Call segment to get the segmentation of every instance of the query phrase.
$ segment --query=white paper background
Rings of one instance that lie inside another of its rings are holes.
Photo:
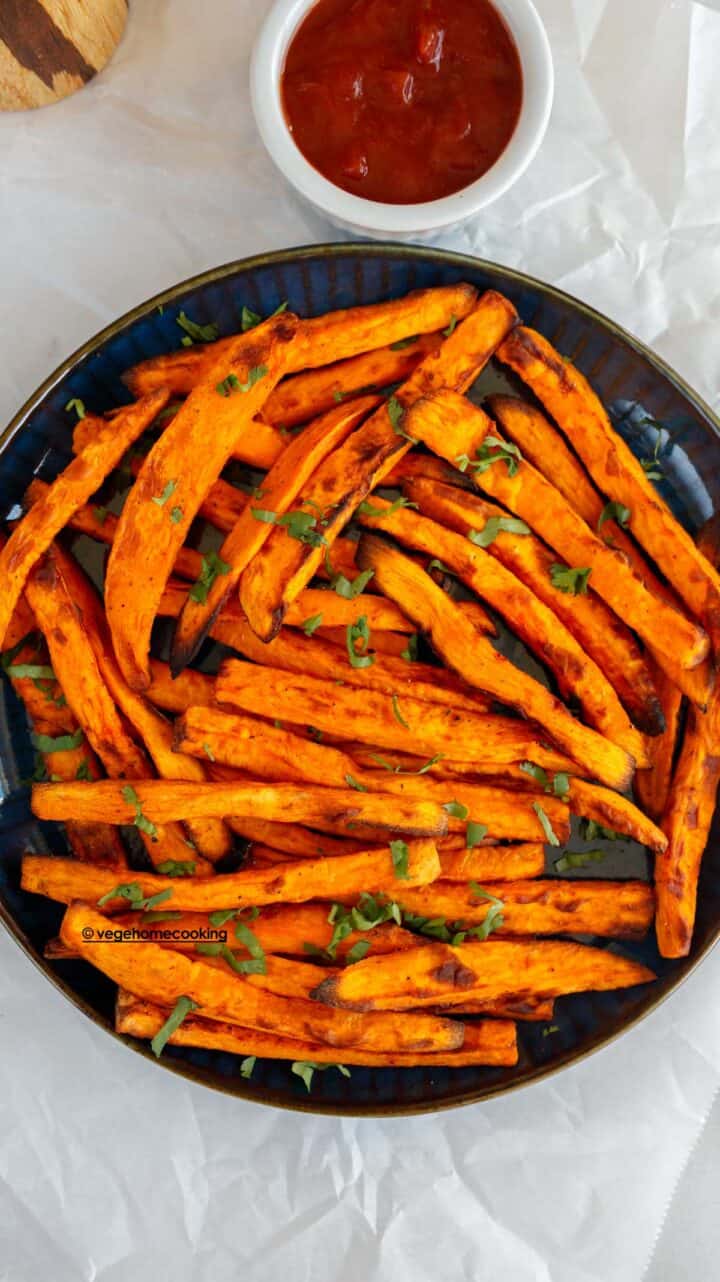
[[[713,956],[660,1011],[612,1047],[543,1086],[460,1112],[395,1122],[315,1120],[228,1100],[148,1066],[114,1044],[65,1003],[3,935],[0,944],[0,1278],[15,1282],[74,1282],[252,1278],[253,1282],[452,1282],[507,1278],[515,1282],[659,1282],[717,1276],[719,1106],[712,1107],[720,1082],[720,955]],[[59,360],[104,324],[145,297],[201,269],[257,251],[335,237],[331,229],[288,196],[256,138],[246,96],[248,54],[267,0],[134,0],[126,36],[112,64],[93,85],[58,107],[0,118],[0,323],[4,342],[0,418],[4,421]],[[720,305],[720,130],[717,123],[720,0],[538,0],[552,41],[557,73],[556,103],[546,143],[524,180],[475,224],[439,242],[521,267],[578,294],[650,342],[716,407]]]

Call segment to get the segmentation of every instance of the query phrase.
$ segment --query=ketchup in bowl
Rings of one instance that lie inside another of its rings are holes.
[[[489,0],[318,0],[297,30],[289,46],[281,82],[283,105],[288,126],[301,153],[323,176],[341,188],[365,199],[394,204],[420,203],[442,198],[470,185],[491,167],[510,141],[520,113],[523,88],[521,62],[511,33]]]

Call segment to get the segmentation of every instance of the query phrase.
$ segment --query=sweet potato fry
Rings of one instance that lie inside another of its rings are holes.
[[[661,852],[666,848],[667,840],[661,830],[626,797],[611,790],[573,777],[569,784],[569,805],[572,813],[595,821],[605,827],[627,836],[654,851]]]
[[[155,659],[150,660],[151,682],[145,694],[151,703],[165,711],[181,713],[191,706],[211,706],[214,702],[214,677],[193,669],[187,669],[175,679],[171,676],[169,665]]]
[[[708,653],[709,641],[703,630],[667,601],[650,593],[621,554],[605,544],[583,521],[555,487],[524,459],[511,476],[500,449],[493,465],[492,454],[479,466],[473,466],[485,435],[500,440],[486,415],[464,398],[448,390],[411,405],[405,417],[405,430],[450,462],[466,455],[476,485],[530,525],[571,567],[590,567],[592,587],[642,638],[654,646],[658,661],[666,653],[683,667],[692,668],[701,663]]]
[[[467,882],[471,879],[484,882],[507,881],[532,878],[541,875],[545,868],[544,846],[540,843],[527,842],[511,845],[480,845],[455,851],[440,850],[440,882]]]
[[[475,760],[481,743],[483,760],[503,762],[529,759],[552,769],[560,756],[547,749],[533,729],[514,719],[488,714],[477,714],[425,702],[407,695],[393,695],[341,685],[320,678],[299,676],[228,659],[221,667],[215,688],[218,701],[261,716],[280,711],[283,720],[302,725],[310,724],[329,734],[401,751],[408,747],[428,758],[440,752],[452,760]],[[473,644],[481,645],[481,639],[472,631]]]
[[[377,498],[372,507],[379,515],[360,515],[360,522],[369,528],[384,531],[406,545],[437,557],[469,587],[498,611],[537,657],[556,677],[561,695],[577,697],[588,723],[633,756],[638,766],[647,763],[645,739],[632,725],[615,692],[603,674],[553,612],[519,579],[497,559],[459,534],[407,508],[391,512],[391,503]]]
[[[322,562],[326,549],[330,547],[356,507],[412,444],[397,431],[404,406],[435,388],[449,386],[464,391],[484,366],[500,340],[517,320],[511,304],[491,291],[486,292],[475,309],[438,348],[419,364],[391,401],[377,409],[365,423],[319,467],[299,497],[297,508],[315,514],[324,513],[322,528],[315,531],[318,537],[310,543],[291,538],[286,530],[277,526],[244,572],[240,584],[240,600],[251,627],[262,640],[269,641],[277,634],[287,610]]]
[[[344,970],[316,990],[316,997],[326,1003],[365,1011],[409,1009],[443,1003],[462,1006],[469,1000],[498,1000],[510,995],[517,998],[553,998],[573,992],[602,991],[648,982],[656,977],[650,969],[634,961],[602,949],[572,942],[552,941],[488,941],[452,946],[432,944],[394,955],[366,959]]]
[[[376,653],[372,665],[365,667],[354,667],[349,663],[346,647],[324,642],[315,636],[308,639],[286,630],[268,644],[261,642],[247,623],[233,620],[232,625],[217,624],[214,629],[216,639],[237,650],[255,663],[301,675],[309,672],[336,684],[341,681],[351,686],[371,690],[402,694],[406,692],[427,702],[480,713],[487,711],[489,703],[453,674],[432,665],[416,661],[398,660],[391,656]],[[358,616],[363,609],[358,601]]]
[[[319,1003],[295,1001],[255,988],[228,969],[223,970],[150,943],[140,943],[130,948],[97,938],[108,926],[108,919],[83,902],[76,902],[66,910],[61,929],[62,941],[120,985],[143,997],[172,1007],[181,995],[190,997],[207,1015],[280,1034],[325,1042],[336,1047],[351,1045],[367,1049],[421,1051],[448,1049],[463,1045],[464,1025],[438,1017],[420,1015],[401,1020],[381,1015],[366,1016],[324,1009]],[[95,937],[90,941],[83,936],[92,931]]]
[[[104,508],[86,504],[77,510],[67,523],[69,527],[109,546],[114,542],[119,517]],[[181,578],[193,581],[198,578],[202,568],[202,555],[190,547],[181,547],[178,552],[172,572]],[[29,506],[37,502],[46,494],[50,487],[44,482],[35,477],[25,494],[25,503]]]
[[[144,750],[133,740],[119,712],[100,667],[88,631],[60,562],[60,549],[52,548],[41,563],[32,570],[26,589],[33,611],[46,638],[54,670],[64,691],[69,707],[112,779],[126,781],[146,778],[153,772]],[[181,825],[170,823],[158,825],[155,833],[140,828],[140,836],[153,863],[158,864],[169,860],[187,862],[191,855]],[[198,871],[208,872],[211,866],[198,856],[195,860]],[[89,823],[104,822],[105,816],[97,813]],[[133,823],[136,817],[134,811],[128,820],[120,821]],[[78,818],[70,814],[65,818],[72,820]]]
[[[349,1047],[343,1047],[342,1058],[345,1066],[402,1068],[420,1065],[429,1066],[466,1067],[473,1065],[513,1066],[517,1061],[516,1029],[511,1020],[497,1019],[466,1026],[464,1044],[461,1049],[421,1053],[392,1051],[375,1052]],[[171,1045],[199,1047],[267,1059],[283,1059],[321,1064],[337,1062],[338,1052],[320,1041],[305,1042],[190,1014],[168,1039]],[[116,1032],[146,1040],[153,1038],[168,1018],[169,1010],[141,1000],[120,989],[116,1017]]]
[[[168,393],[159,391],[129,407],[99,434],[76,459],[72,461],[49,488],[42,500],[32,506],[22,520],[18,522],[0,554],[0,646],[4,643],[8,625],[30,571],[71,517],[101,485],[129,447],[167,403]]]
[[[469,1000],[460,1006],[437,1006],[429,1008],[434,1012],[441,1015],[447,1013],[454,1017],[485,1015],[493,1017],[513,1019],[524,1022],[550,1022],[554,1017],[554,1003],[553,999],[521,998],[514,1000],[511,996],[502,1000],[485,1002]]]
[[[428,633],[434,647],[451,669],[484,692],[519,710],[541,726],[561,748],[565,750],[595,777],[612,787],[625,788],[632,777],[633,760],[625,751],[574,719],[562,703],[537,681],[522,672],[497,653],[489,642],[468,625],[461,612],[423,570],[374,535],[364,534],[357,556],[363,568],[372,568],[379,587],[407,613],[421,629]]]
[[[647,476],[641,464],[612,426],[605,410],[589,383],[572,363],[563,359],[546,339],[535,331],[520,326],[501,347],[498,354],[531,388],[571,442],[602,493],[630,510],[629,529],[711,637],[715,648],[720,644],[720,576],[677,521]],[[683,655],[678,654],[682,666],[693,667],[693,663],[683,662]],[[680,650],[680,638],[676,634],[672,639]]]
[[[669,800],[673,769],[680,728],[682,704],[682,694],[678,686],[655,664],[654,679],[663,712],[665,728],[662,734],[648,739],[647,744],[650,764],[648,769],[638,770],[634,782],[634,789],[638,802],[645,812],[655,820],[659,820],[666,809]],[[684,672],[684,676],[693,676],[707,668],[705,663],[690,673]],[[706,707],[711,696],[708,691],[701,702]]]
[[[282,381],[269,398],[262,412],[263,419],[276,427],[291,428],[310,421],[344,399],[376,392],[391,385],[405,380],[424,357],[435,350],[443,339],[440,333],[421,335],[411,341],[401,340],[395,344],[373,350],[315,369],[310,369]]]
[[[389,655],[399,660],[407,650],[410,638],[407,634],[391,631],[382,631],[376,630],[372,637],[372,652],[381,655]],[[345,649],[347,638],[347,627],[326,627],[320,626],[312,632],[313,639],[322,640]],[[353,644],[356,655],[363,655],[363,643],[361,638],[356,638]]]
[[[83,628],[96,659],[101,676],[118,708],[141,738],[161,778],[206,781],[206,770],[200,761],[183,756],[173,750],[173,727],[142,695],[130,689],[122,675],[114,655],[107,626],[100,602],[92,586],[72,558],[59,547],[53,553],[62,578],[77,609],[81,612]],[[213,863],[231,851],[232,843],[230,832],[221,820],[209,818],[192,821],[187,825],[190,836],[199,854]]]
[[[533,797],[523,792],[471,782],[464,779],[442,780],[423,775],[403,775],[392,773],[363,773],[356,776],[364,786],[381,789],[386,793],[407,798],[422,797],[435,800],[446,807],[455,801],[466,814],[461,818],[449,813],[448,829],[450,834],[465,833],[467,822],[480,823],[487,828],[487,834],[492,841],[514,840],[532,842],[543,841],[544,827],[534,807]],[[561,844],[570,836],[570,809],[556,797],[543,796],[542,811]]]
[[[699,873],[715,810],[720,779],[720,754],[717,735],[708,717],[717,714],[715,694],[705,717],[695,709],[690,708],[681,750],[674,773],[667,807],[662,820],[662,827],[668,838],[667,850],[655,859],[655,879],[657,898],[656,928],[659,952],[665,957],[683,957],[690,952],[695,919]]]
[[[488,550],[520,579],[553,611],[606,676],[635,724],[646,732],[657,733],[662,725],[662,712],[648,661],[630,632],[604,601],[593,593],[571,595],[552,585],[551,569],[556,557],[533,533],[521,535],[499,530]],[[481,497],[435,480],[443,467],[437,459],[438,469],[426,469],[437,460],[423,459],[426,476],[416,476],[404,484],[405,494],[418,504],[422,512],[466,535],[473,530],[483,530],[489,520],[507,517],[506,511]]]
[[[296,319],[286,313],[234,341],[229,350],[219,357],[148,454],[122,510],[108,563],[105,587],[106,610],[116,656],[126,681],[134,689],[145,689],[150,681],[148,656],[152,626],[162,592],[180,547],[204,497],[242,435],[253,434],[253,417],[285,370],[296,332]]]
[[[395,874],[390,850],[386,847],[331,858],[303,859],[267,870],[251,869],[205,878],[164,876],[134,871],[130,880],[139,885],[145,897],[169,890],[173,895],[164,907],[180,911],[203,912],[276,903],[297,903],[312,899],[350,899],[353,903],[363,892],[394,891],[400,883]],[[26,856],[23,862],[23,886],[66,903],[78,898],[96,901],[118,885],[115,871],[73,861],[41,856]],[[408,845],[408,878],[402,881],[403,886],[423,885],[439,874],[439,858],[433,841],[411,841]],[[115,906],[120,907],[124,902],[119,898]]]
[[[461,285],[416,291],[400,299],[377,304],[340,310],[301,322],[299,342],[289,365],[288,372],[325,366],[402,340],[411,335],[435,332],[446,328],[454,316],[459,321],[471,310],[477,296],[473,287]],[[127,371],[123,378],[135,397],[145,394],[143,389],[168,388],[175,395],[189,394],[219,356],[227,352],[233,339],[225,338],[213,343],[181,349],[171,354],[149,359]]]
[[[272,519],[289,512],[296,497],[323,459],[342,443],[379,403],[379,397],[366,396],[346,405],[335,405],[290,442],[265,477],[261,497],[247,506],[220,548],[219,556],[229,569],[215,579],[202,600],[188,595],[177,623],[172,646],[171,667],[175,674],[191,661],[207,633],[213,619],[236,587],[243,571],[268,538],[273,525],[255,516],[259,511]]]
[[[308,829],[299,824],[288,824],[249,818],[234,818],[229,821],[232,828],[237,834],[252,843],[263,843],[295,857],[329,857],[339,854],[353,853],[367,849],[367,842],[349,837],[340,838]]]
[[[495,932],[500,935],[586,934],[624,938],[642,938],[653,921],[655,901],[652,885],[641,881],[606,881],[583,879],[564,880],[555,878],[484,883],[482,890],[502,901],[502,923]],[[477,894],[473,883],[462,885],[437,881],[430,886],[398,891],[396,897],[403,909],[425,916],[445,918],[469,928],[483,922],[489,910],[489,901]]]
[[[288,624],[299,627],[319,613],[332,625],[346,628],[356,621],[360,604],[371,630],[401,631],[407,634],[413,632],[413,625],[394,604],[381,596],[363,593],[361,601],[343,598],[328,590],[316,588],[306,588],[289,609],[286,618]],[[186,589],[171,582],[163,591],[158,607],[158,616],[175,617],[182,611],[184,602],[188,599]],[[229,599],[220,611],[217,622],[227,628],[219,628],[213,623],[210,630],[213,636],[220,640],[220,631],[224,637],[237,621],[244,622],[244,617],[237,601]]]
[[[348,789],[249,783],[206,784],[146,779],[138,782],[134,790],[140,810],[146,819],[156,824],[165,824],[173,820],[240,815],[289,823],[297,822],[333,832],[342,831],[358,836],[368,828],[420,837],[446,835],[447,815],[439,804],[422,801],[407,801],[382,794],[364,794]],[[116,824],[132,822],[136,815],[135,804],[123,798],[121,786],[113,781],[34,786],[32,797],[33,811],[39,818],[88,821],[104,820]]]
[[[24,671],[19,665],[51,669],[48,651],[40,634],[36,629],[36,622],[23,594],[19,600],[6,634],[7,645],[13,661],[7,664],[8,675],[15,692],[24,704],[45,770],[45,775],[52,780],[70,781],[79,778],[98,779],[102,774],[96,756],[90,747],[55,677],[40,678],[14,675],[13,670]],[[126,863],[125,849],[115,827],[101,823],[86,825],[68,822],[65,826],[68,845],[78,859],[121,867]]]
[[[327,902],[308,901],[300,903],[266,905],[258,910],[258,915],[249,922],[253,934],[266,954],[285,954],[307,958],[310,949],[322,953],[331,942],[335,926],[327,919],[332,905]],[[132,913],[112,914],[113,928],[142,931],[141,939],[164,944],[178,951],[195,953],[197,940],[222,940],[233,951],[245,952],[245,946],[237,939],[232,919],[220,927],[215,926],[207,913],[175,911],[177,915],[170,921],[144,923],[140,914]],[[368,955],[377,955],[417,946],[417,937],[390,920],[368,930],[353,930],[333,949],[339,963],[360,940],[368,943]]]
[[[604,519],[605,502],[593,485],[584,468],[561,434],[547,419],[540,410],[513,397],[493,396],[488,403],[491,412],[523,454],[555,487],[579,514],[591,529],[598,531],[602,540],[622,552],[636,574],[651,592],[677,605],[677,599],[658,577],[625,529],[612,518]],[[708,659],[692,670],[685,670],[667,654],[661,661],[671,680],[702,708],[706,705],[713,679],[712,669]],[[660,683],[654,673],[657,688]]]

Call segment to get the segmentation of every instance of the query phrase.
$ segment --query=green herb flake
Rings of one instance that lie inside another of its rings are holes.
[[[631,518],[631,509],[614,500],[606,504],[598,520],[597,527],[598,532],[606,521],[611,520],[615,522],[623,528],[627,528]]]
[[[400,657],[408,662],[413,662],[417,661],[418,655],[418,636],[415,632],[408,636],[408,641],[405,649],[401,651]]]
[[[310,617],[303,621],[302,626],[304,632],[307,637],[311,637],[314,633],[322,624],[322,612]]]
[[[133,905],[140,904],[143,900],[142,890],[138,882],[131,882],[129,883],[120,883],[105,894],[97,901],[97,907],[102,908],[110,901],[118,898],[126,900]]]
[[[171,859],[157,865],[157,872],[168,877],[183,877],[194,876],[196,872],[196,861],[177,861]]]
[[[228,397],[234,393],[246,393],[269,372],[266,365],[260,365],[249,369],[247,379],[243,384],[233,372],[216,385],[216,392],[223,397]]]
[[[394,430],[397,433],[402,421],[405,411],[403,405],[394,394],[388,399],[387,406],[387,410],[389,419]]]
[[[522,456],[518,447],[510,442],[506,442],[493,435],[487,435],[477,451],[475,459],[469,462],[469,466],[477,473],[482,474],[494,464],[505,461],[510,478],[518,472]]]
[[[240,1073],[243,1078],[247,1080],[251,1078],[255,1067],[257,1057],[253,1055],[244,1058],[241,1063],[240,1068]]]
[[[519,768],[523,773],[527,774],[531,777],[544,788],[548,787],[549,781],[547,773],[541,766],[529,761],[520,762]]]
[[[170,1038],[183,1022],[189,1013],[197,1008],[197,1003],[187,996],[183,995],[178,998],[172,1011],[163,1025],[151,1040],[151,1048],[156,1057],[160,1056]]]
[[[533,808],[538,817],[544,832],[547,843],[552,846],[558,847],[560,842],[552,827],[550,820],[539,802],[533,802]]]
[[[410,726],[404,718],[401,713],[397,694],[392,694],[391,698],[393,714],[397,722],[402,725],[405,729],[410,730]]]
[[[467,536],[472,543],[482,548],[488,548],[502,532],[517,535],[527,535],[531,533],[530,528],[524,521],[510,517],[490,516],[481,531],[470,530]]]
[[[86,417],[86,409],[83,401],[78,398],[71,398],[65,405],[65,411],[70,412],[75,411],[78,422]]]
[[[341,573],[333,574],[330,585],[337,595],[344,599],[351,600],[356,599],[364,590],[374,575],[374,570],[370,569],[359,573],[354,580],[350,580]]]
[[[552,792],[564,802],[568,802],[570,794],[570,779],[568,774],[564,772],[558,772],[553,776],[552,785]]]
[[[579,595],[586,595],[588,590],[588,584],[592,571],[592,567],[578,568],[567,567],[559,563],[553,563],[550,568],[550,578],[553,587],[566,594]]]
[[[351,1075],[350,1070],[345,1066],[341,1064],[320,1064],[308,1061],[296,1061],[291,1064],[291,1071],[302,1079],[309,1093],[315,1071],[325,1071],[331,1068],[335,1068],[344,1076],[349,1078]]]
[[[345,965],[352,965],[360,961],[366,956],[369,951],[371,946],[370,941],[366,940],[359,940],[349,949],[345,957]]]
[[[607,852],[599,850],[591,850],[583,852],[567,852],[554,862],[554,868],[559,873],[565,873],[573,869],[586,867],[590,864],[603,861],[606,857]]]
[[[553,1024],[544,1029],[542,1033],[543,1038],[547,1037],[560,1031],[560,1027]]]
[[[183,510],[180,506],[175,506],[171,509],[170,516],[171,522],[174,524],[179,524],[182,520],[184,515]]]
[[[157,829],[156,825],[147,819],[143,814],[138,796],[134,789],[129,785],[125,785],[122,789],[121,794],[124,801],[129,805],[133,806],[135,811],[135,816],[133,822],[136,827],[150,837],[152,841],[157,841],[158,837]]]
[[[214,550],[203,555],[201,565],[201,571],[198,578],[189,590],[189,598],[202,605],[207,601],[208,595],[217,577],[227,575],[231,567]]]
[[[345,779],[349,787],[360,792],[368,792],[367,786],[362,784],[351,774],[347,772]]]
[[[467,819],[469,812],[468,807],[456,800],[451,801],[443,804],[443,809],[448,813],[450,817],[455,818],[462,821]]]
[[[185,332],[185,336],[182,340],[183,346],[188,346],[195,342],[209,343],[215,341],[219,335],[219,326],[213,322],[206,325],[200,325],[192,321],[184,311],[180,311],[175,323]]]
[[[55,680],[55,674],[51,666],[36,664],[23,663],[19,664],[11,664],[4,669],[9,677],[17,679],[30,679],[37,682],[40,681]]]
[[[418,335],[412,335],[405,338],[398,340],[390,345],[390,350],[395,351],[402,351],[409,347],[418,341]]]
[[[318,518],[311,513],[301,510],[291,511],[281,515],[266,509],[252,508],[251,511],[254,518],[266,523],[284,527],[289,536],[304,544],[311,546],[322,546],[327,544],[326,538],[317,530]]]
[[[466,848],[471,849],[479,845],[487,835],[488,831],[488,826],[478,822],[473,821],[469,821],[466,828]]]
[[[91,781],[92,777],[90,771],[89,763],[87,759],[84,759],[77,768],[75,776],[77,781]]]
[[[367,653],[370,640],[370,630],[366,616],[361,616],[352,624],[348,624],[346,631],[346,648],[351,666],[359,669],[371,666],[374,661],[374,655]],[[356,652],[355,641],[361,641],[361,653]]]
[[[471,934],[480,941],[485,941],[492,932],[502,927],[504,923],[503,911],[504,907],[503,901],[486,891],[476,881],[470,881],[469,886],[474,897],[489,900],[489,908],[482,922],[466,934]]]
[[[599,839],[618,840],[622,840],[622,834],[608,828],[591,819],[586,819],[583,823],[583,829],[582,834],[584,839],[590,841]]]
[[[76,749],[83,743],[84,736],[81,728],[73,734],[54,737],[43,734],[31,734],[33,745],[40,753],[51,753],[69,751]]]
[[[382,519],[389,517],[397,511],[403,508],[409,508],[418,509],[419,505],[415,502],[410,501],[403,496],[399,496],[386,507],[375,507],[367,501],[362,502],[359,506],[357,510],[359,514]]]
[[[211,762],[215,762],[216,758],[210,746],[207,742],[203,742],[202,747],[204,752],[207,757]]]
[[[152,497],[151,501],[159,507],[163,508],[170,497],[171,497],[175,490],[177,485],[177,479],[172,479],[168,481],[160,495]]]
[[[402,840],[395,840],[390,843],[390,849],[394,874],[397,879],[406,880],[409,878],[409,851],[407,843]]]
[[[241,326],[242,332],[247,332],[261,323],[262,319],[261,315],[244,305],[241,312]]]
[[[445,575],[451,575],[452,571],[441,561],[434,557],[429,563],[427,567],[428,573],[434,570],[436,570]]]
[[[442,331],[444,338],[449,338],[453,333],[458,323],[458,318],[452,313],[449,325]]]

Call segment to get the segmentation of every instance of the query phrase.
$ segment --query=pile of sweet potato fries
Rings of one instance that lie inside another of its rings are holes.
[[[27,710],[43,772],[31,795],[35,815],[65,824],[68,857],[25,856],[22,887],[66,905],[59,937],[48,942],[47,956],[88,961],[118,984],[117,1030],[142,1039],[237,1052],[248,1076],[257,1056],[289,1060],[308,1084],[315,1066],[512,1065],[517,1062],[517,1020],[551,1020],[556,997],[646,983],[654,974],[629,956],[561,936],[639,939],[654,923],[661,955],[680,958],[691,946],[698,877],[720,777],[712,653],[720,641],[720,588],[712,530],[695,544],[653,486],[659,473],[630,453],[586,379],[497,293],[458,284],[304,320],[281,308],[266,321],[243,309],[243,332],[225,338],[179,314],[188,336],[179,351],[145,361],[125,375],[133,400],[100,416],[75,401],[74,459],[51,484],[35,479],[0,551],[0,641],[3,669]],[[572,876],[603,852],[565,849],[575,815],[602,839],[619,834],[645,845],[654,858],[654,883]],[[511,372],[532,398],[495,395],[481,409],[465,395],[491,358]],[[527,674],[495,648],[499,617],[543,668],[548,681]],[[73,555],[78,533],[109,547],[101,594]],[[208,637],[226,648],[218,671],[191,665]],[[169,663],[158,657],[168,625],[173,619]]]

